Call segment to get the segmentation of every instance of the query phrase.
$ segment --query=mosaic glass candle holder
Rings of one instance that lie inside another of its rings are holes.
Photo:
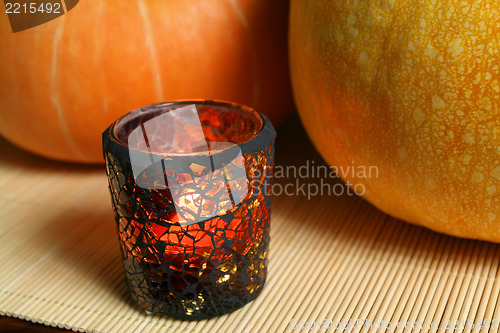
[[[260,294],[266,279],[269,241],[270,207],[275,132],[269,120],[261,114],[250,108],[232,103],[219,101],[192,100],[152,105],[128,113],[112,124],[103,134],[103,149],[112,201],[122,253],[127,284],[134,300],[149,312],[185,319],[203,319],[231,312],[253,300]]]

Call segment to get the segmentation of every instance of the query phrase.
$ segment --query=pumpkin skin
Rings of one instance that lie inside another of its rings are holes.
[[[175,99],[223,99],[251,106],[269,116],[278,127],[294,109],[289,79],[287,55],[288,1],[238,0],[213,0],[189,1],[163,0],[133,1],[80,1],[76,7],[59,18],[31,29],[12,34],[7,15],[0,16],[0,133],[11,142],[27,150],[50,158],[67,161],[91,163],[102,163],[101,133],[106,127],[124,113],[148,104]]]
[[[451,0],[336,1],[324,0],[307,1],[292,0],[290,22],[290,59],[293,91],[300,116],[312,140],[326,161],[338,169],[353,166],[356,171],[373,165],[379,170],[370,176],[347,174],[343,179],[352,184],[362,184],[365,190],[364,197],[382,210],[398,218],[445,233],[462,237],[500,242],[500,43],[500,8],[496,0],[481,0],[470,2]]]

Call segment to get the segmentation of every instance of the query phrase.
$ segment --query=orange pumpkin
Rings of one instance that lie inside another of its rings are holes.
[[[101,133],[110,123],[124,113],[147,104],[174,99],[195,98],[222,99],[249,105],[268,115],[276,125],[282,123],[293,108],[287,61],[287,27],[288,1],[242,0],[206,0],[196,1],[141,0],[137,1],[80,1],[76,7],[59,18],[31,29],[12,34],[7,15],[0,15],[0,133],[16,145],[43,156],[66,161],[94,163],[102,160]]]
[[[500,8],[496,0],[461,1],[457,0],[408,0],[378,1],[318,0],[312,1],[292,0],[290,22],[290,57],[294,94],[301,118],[313,141],[328,163],[339,168],[353,166],[358,170],[372,166],[379,170],[370,174],[347,173],[344,180],[364,186],[366,199],[393,216],[442,232],[462,237],[500,241],[500,48],[499,40]]]

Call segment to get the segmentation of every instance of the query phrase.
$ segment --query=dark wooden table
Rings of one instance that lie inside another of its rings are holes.
[[[37,324],[27,321],[9,317],[0,316],[0,332],[38,332],[51,333],[55,333],[72,332],[67,330],[46,326],[42,324]]]

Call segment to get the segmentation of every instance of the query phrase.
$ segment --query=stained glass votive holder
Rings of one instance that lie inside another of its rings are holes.
[[[269,240],[270,202],[275,132],[270,122],[266,117],[250,108],[227,102],[194,100],[152,105],[128,113],[111,125],[103,134],[103,148],[113,208],[117,225],[127,283],[134,300],[148,311],[185,319],[203,319],[234,311],[257,297],[262,290],[266,277]]]

